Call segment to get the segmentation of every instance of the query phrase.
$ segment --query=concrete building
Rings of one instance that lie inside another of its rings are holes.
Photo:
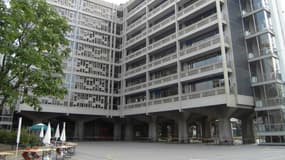
[[[72,27],[72,31],[67,36],[70,41],[71,55],[64,63],[65,77],[65,84],[69,91],[63,101],[46,97],[42,99],[42,111],[39,113],[24,105],[19,106],[18,115],[24,116],[26,125],[38,122],[46,122],[51,121],[55,126],[58,122],[67,121],[67,137],[81,140],[96,139],[170,141],[187,142],[216,142],[220,144],[233,144],[233,138],[230,119],[235,118],[241,121],[243,143],[255,143],[253,120],[256,112],[257,135],[262,143],[285,143],[284,137],[283,84],[279,63],[280,52],[274,42],[274,28],[270,6],[267,0],[133,0],[119,6],[99,0],[46,0],[58,10],[60,14],[66,17]]]

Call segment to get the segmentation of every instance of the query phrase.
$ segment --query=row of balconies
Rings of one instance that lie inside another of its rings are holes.
[[[203,28],[207,27],[207,26],[212,24],[216,22],[217,24],[217,14],[214,14],[193,24],[184,28],[183,28],[179,31],[178,32],[178,38],[180,39],[183,37],[188,36],[197,32]],[[174,33],[170,35],[151,44],[148,47],[149,50],[152,50],[159,47],[164,45],[168,43],[165,42],[169,42],[176,39],[176,33]],[[152,27],[148,30],[148,33],[151,33],[157,30],[159,30],[159,28],[164,26],[168,23],[175,19],[175,17],[170,17],[161,22],[159,24]],[[127,46],[131,45],[129,44],[134,44],[140,40],[141,38],[146,37],[146,33],[144,32],[142,33],[141,33],[127,41]]]
[[[178,79],[178,73],[174,73],[157,79],[153,79],[147,82],[141,83],[134,86],[130,86],[125,89],[126,94],[127,93],[135,91],[141,91],[145,90],[147,86],[152,87],[160,85],[167,85],[167,83],[171,82],[176,83]],[[210,72],[212,71],[217,71],[222,73],[222,70],[223,66],[222,62],[216,62],[218,63],[211,64],[197,68],[196,68],[185,70],[180,73],[180,77],[182,78],[189,77],[196,75],[202,75],[202,73]],[[230,68],[230,64],[228,62],[228,68]],[[215,72],[216,75],[217,72]]]
[[[193,44],[190,46],[185,48],[178,52],[180,56],[190,55],[205,49],[218,45],[220,42],[220,36],[218,35],[216,35],[211,37],[206,39],[207,40],[202,40],[198,42]],[[174,60],[178,58],[177,57],[176,52],[165,57],[149,62],[149,67],[152,67],[160,65],[170,61],[170,60]],[[138,67],[127,71],[125,75],[128,76],[132,74],[139,73],[136,71],[144,71],[142,70],[147,68],[146,67],[145,65]],[[140,50],[139,49],[138,53],[130,55],[127,59],[129,59],[142,54],[146,53],[145,48],[144,48]],[[165,39],[169,40],[173,35],[171,35],[162,40],[165,41]],[[165,43],[168,42],[167,40]],[[161,43],[163,42],[158,42]],[[175,37],[175,34],[174,35]]]
[[[187,15],[195,12],[200,9],[199,7],[207,6],[207,5],[212,3],[216,1],[217,0],[200,0],[183,9],[178,12],[177,17],[178,19],[185,15]],[[175,1],[173,0],[169,0],[165,2],[158,7],[148,13],[148,18],[152,17],[153,15],[158,14],[158,13],[166,8],[167,8],[167,6],[173,2]],[[140,24],[145,20],[146,20],[146,15],[143,16],[143,17],[138,20],[137,20],[131,24],[127,27],[127,31],[129,31],[135,27],[136,26]],[[175,15],[173,15],[174,17],[175,20]],[[167,23],[166,21],[165,23]],[[157,23],[156,25],[158,25]],[[161,26],[163,26],[162,24]]]
[[[125,109],[137,108],[146,107],[147,105],[148,104],[148,106],[155,105],[171,103],[179,101],[179,95],[176,95],[172,96],[155,99],[152,99],[148,101],[148,103],[146,101],[139,102],[126,104],[125,107]],[[223,87],[218,87],[220,88],[215,88],[213,89],[200,91],[188,93],[185,93],[181,95],[181,99],[182,101],[206,97],[220,95],[225,94],[225,88]]]

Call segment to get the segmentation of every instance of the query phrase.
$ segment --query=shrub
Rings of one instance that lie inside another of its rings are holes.
[[[21,129],[20,145],[24,146],[39,145],[41,144],[40,138],[36,135],[32,133],[28,133],[30,132],[24,129],[22,131]],[[16,144],[17,132],[18,131],[1,130],[0,128],[0,143],[13,145]]]

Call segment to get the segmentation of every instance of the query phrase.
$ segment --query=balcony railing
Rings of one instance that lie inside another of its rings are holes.
[[[276,97],[278,98],[274,98],[259,100],[255,101],[256,108],[261,108],[272,107],[280,105],[285,105],[285,97]]]
[[[147,87],[147,83],[143,82],[145,83],[135,84],[137,85],[128,86],[125,90],[125,92],[131,92],[132,91],[141,89]]]
[[[126,55],[126,60],[128,60],[132,58],[140,55],[146,52],[146,47],[141,49],[140,49],[131,54],[127,56]]]
[[[175,95],[176,96],[171,96],[163,98],[155,99],[149,101],[148,104],[149,105],[156,105],[160,104],[171,103],[179,101],[179,96]]]
[[[152,60],[149,64],[149,67],[153,67],[167,62],[173,60],[177,58],[177,56],[176,52],[173,53],[167,56],[163,57],[159,59],[157,59],[153,61]]]
[[[146,16],[144,16],[142,17],[127,27],[127,30],[130,30],[131,29],[145,20],[146,20]]]
[[[272,124],[256,124],[256,128],[257,132],[261,133],[268,132],[285,132],[285,124],[283,123],[274,123]]]
[[[196,74],[200,74],[201,73],[210,71],[218,69],[223,68],[223,63],[221,62],[217,62],[219,63],[209,64],[211,65],[202,66],[198,68],[195,68],[191,69],[181,72],[181,78],[188,77],[186,76],[191,76]]]
[[[139,72],[146,69],[147,68],[146,65],[147,64],[134,68],[131,69],[126,72],[125,75],[126,76]]]
[[[223,87],[218,87],[220,88],[215,88],[213,89],[200,91],[183,94],[181,97],[181,100],[187,100],[199,98],[205,97],[214,96],[222,94],[225,94],[225,88]]]
[[[203,49],[220,43],[220,37],[219,35],[215,35],[215,36],[210,37],[206,39],[204,39],[198,42],[194,43],[190,46],[188,46],[179,52],[180,56],[187,55],[185,54],[190,54],[192,53]]]
[[[146,36],[146,31],[142,31],[141,33],[132,38],[128,40],[126,44],[128,45],[132,43],[134,43],[138,40],[145,36]]]
[[[187,7],[178,12],[178,17],[185,15],[199,7],[209,2],[210,1],[216,1],[214,0],[198,0],[198,1]]]
[[[282,76],[281,73],[271,72],[273,73],[263,73],[265,74],[263,78],[261,76],[255,77],[257,76],[252,76],[251,79],[252,84],[260,83],[265,82],[271,81],[275,81],[279,80],[280,81],[282,80]]]
[[[194,31],[201,28],[206,25],[216,20],[217,20],[217,14],[214,14],[210,16],[195,23],[188,26],[184,28],[178,32],[178,35],[181,36]]]
[[[154,25],[150,28],[149,28],[148,32],[149,34],[159,29],[165,25],[175,20],[175,15],[171,16],[164,20],[160,22],[159,23]]]
[[[146,102],[137,102],[135,103],[130,103],[125,105],[125,109],[129,109],[136,108],[145,107],[146,106]]]
[[[145,5],[145,1],[143,2],[134,8],[130,11],[128,13],[128,17],[129,17],[134,13],[139,10]]]
[[[148,46],[148,49],[151,50],[153,49],[161,46],[168,42],[173,40],[176,39],[176,34],[174,33],[166,37],[155,42]]]
[[[177,74],[172,74],[164,77],[158,78],[160,79],[156,79],[149,81],[149,84],[148,82],[149,86],[156,85],[168,82],[174,80],[178,79],[178,74],[176,73]]]
[[[7,116],[1,115],[0,118],[0,125],[12,125],[13,118],[11,117],[13,116]]]
[[[169,0],[165,2],[161,4],[161,5],[149,12],[148,17],[150,17],[162,10],[167,6],[176,0]]]

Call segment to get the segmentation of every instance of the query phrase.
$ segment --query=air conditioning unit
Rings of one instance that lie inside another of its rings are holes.
[[[249,36],[251,34],[250,31],[246,30],[244,34],[246,35],[244,36]]]
[[[252,84],[253,83],[257,83],[257,77],[256,76],[252,76],[251,79]]]
[[[254,58],[254,54],[252,53],[248,53],[248,59]]]
[[[256,100],[255,102],[255,106],[258,107],[262,107],[263,105],[261,100]]]

